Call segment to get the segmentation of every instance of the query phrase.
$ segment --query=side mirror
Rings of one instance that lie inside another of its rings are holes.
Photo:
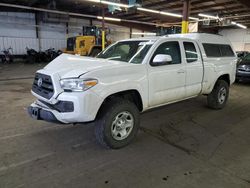
[[[152,62],[152,65],[155,66],[164,65],[168,64],[172,62],[172,57],[169,55],[163,54],[159,54],[155,56]]]

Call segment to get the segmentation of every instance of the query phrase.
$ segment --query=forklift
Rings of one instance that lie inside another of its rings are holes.
[[[80,55],[81,56],[89,56],[94,57],[99,53],[102,51],[102,30],[100,27],[94,26],[86,26],[88,27],[83,27],[83,35],[81,36],[69,37],[67,40],[67,47],[64,53]],[[110,44],[110,41],[105,41],[106,45],[106,46]]]

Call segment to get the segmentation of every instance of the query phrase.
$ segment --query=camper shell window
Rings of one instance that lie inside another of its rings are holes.
[[[222,44],[215,44],[207,43],[203,43],[203,46],[207,57],[234,57],[235,55],[230,45]]]

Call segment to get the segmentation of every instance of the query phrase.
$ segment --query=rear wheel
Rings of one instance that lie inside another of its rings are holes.
[[[221,109],[225,107],[229,94],[229,85],[226,81],[222,80],[218,80],[215,85],[212,91],[208,96],[207,98],[207,102],[209,107],[215,109]]]
[[[98,142],[103,146],[114,149],[122,148],[132,142],[134,138],[135,138],[139,128],[139,111],[137,107],[131,102],[127,100],[120,98],[115,98],[104,104],[99,114],[95,123],[95,134]]]

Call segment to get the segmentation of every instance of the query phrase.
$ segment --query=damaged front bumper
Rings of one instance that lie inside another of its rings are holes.
[[[39,120],[43,120],[48,122],[57,123],[68,123],[66,122],[60,121],[56,116],[59,112],[59,111],[48,106],[39,101],[35,101],[37,102],[32,103],[27,109],[29,115],[34,119]]]

